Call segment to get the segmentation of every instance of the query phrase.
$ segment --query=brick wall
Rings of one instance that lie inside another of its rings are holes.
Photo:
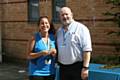
[[[90,30],[92,38],[93,50],[93,56],[100,55],[102,54],[103,55],[120,54],[120,52],[116,52],[115,45],[114,47],[114,42],[117,42],[117,45],[120,45],[120,37],[116,36],[117,35],[108,36],[107,33],[113,30],[115,31],[119,30],[115,23],[112,22],[111,17],[105,16],[101,13],[107,12],[105,11],[110,10],[110,6],[112,5],[105,4],[105,0],[101,0],[97,1],[93,0],[75,0],[77,1],[70,0],[66,0],[66,6],[69,6],[72,10],[74,14],[74,18],[78,21],[79,21],[87,25]],[[27,53],[26,53],[28,41],[33,33],[37,30],[37,25],[34,23],[29,23],[27,22],[28,18],[28,11],[27,4],[27,0],[0,0],[0,25],[2,32],[2,49],[6,56],[22,59],[26,59],[27,55]],[[52,18],[52,0],[47,0],[47,2],[46,4],[46,0],[40,0],[40,15],[46,15],[50,17],[51,20]],[[60,25],[61,24],[54,24],[56,27],[57,30]],[[115,9],[114,11],[116,11]]]
[[[116,49],[119,49],[120,51],[120,36],[112,35],[108,35],[108,33],[112,31],[116,31],[120,30],[120,28],[118,28],[116,24],[113,22],[112,17],[103,15],[106,11],[110,11],[112,10],[110,9],[112,5],[108,4],[106,4],[105,0],[98,0],[100,1],[92,0],[81,0],[77,1],[67,0],[67,4],[72,10],[74,14],[75,19],[85,24],[86,25],[87,25],[90,30],[92,39],[93,49],[92,56],[107,55],[120,55],[120,52],[117,52]],[[119,11],[119,9],[115,9],[113,10],[111,11]]]

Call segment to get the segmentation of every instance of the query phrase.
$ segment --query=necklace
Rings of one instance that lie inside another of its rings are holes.
[[[41,39],[45,47],[48,51],[48,54],[50,54],[50,50],[51,48],[49,36],[48,36],[44,38],[41,36]],[[47,57],[46,55],[45,64],[51,64],[51,55],[48,55]]]
[[[42,41],[44,45],[47,50],[50,50],[50,42],[49,38],[46,39],[48,40],[46,40],[42,38]]]

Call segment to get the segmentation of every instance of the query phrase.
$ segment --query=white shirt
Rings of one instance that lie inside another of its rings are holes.
[[[84,25],[78,22],[74,21],[68,26],[68,30],[65,34],[63,27],[60,28],[57,33],[57,37],[58,53],[58,61],[63,64],[67,65],[68,64],[72,64],[78,61],[83,61],[83,57],[82,59],[83,53],[85,51],[92,51],[91,40],[90,34],[88,28]]]

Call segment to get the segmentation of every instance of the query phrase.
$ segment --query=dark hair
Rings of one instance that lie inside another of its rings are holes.
[[[44,18],[47,18],[48,20],[49,22],[49,20],[48,16],[43,16],[39,17],[38,23],[38,27],[40,25],[40,21]]]
[[[50,22],[48,16],[41,16],[38,21],[38,27],[40,24],[41,19],[46,18],[47,18],[50,24],[50,28],[48,32],[51,34],[54,34],[55,36],[56,31],[54,27],[53,23]]]
[[[50,33],[48,34],[51,34],[55,35],[56,31],[54,26],[53,23],[50,23],[50,28],[48,32]]]

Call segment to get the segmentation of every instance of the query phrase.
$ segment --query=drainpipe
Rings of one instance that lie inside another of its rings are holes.
[[[2,48],[1,41],[2,43],[1,35],[2,33],[1,28],[1,24],[0,26],[0,63],[2,63]]]
[[[2,14],[3,12],[0,14],[0,63],[2,63],[2,23],[3,15]],[[0,6],[2,10],[0,11],[3,11],[3,6],[4,5],[0,5]],[[2,2],[1,0],[0,2]]]

